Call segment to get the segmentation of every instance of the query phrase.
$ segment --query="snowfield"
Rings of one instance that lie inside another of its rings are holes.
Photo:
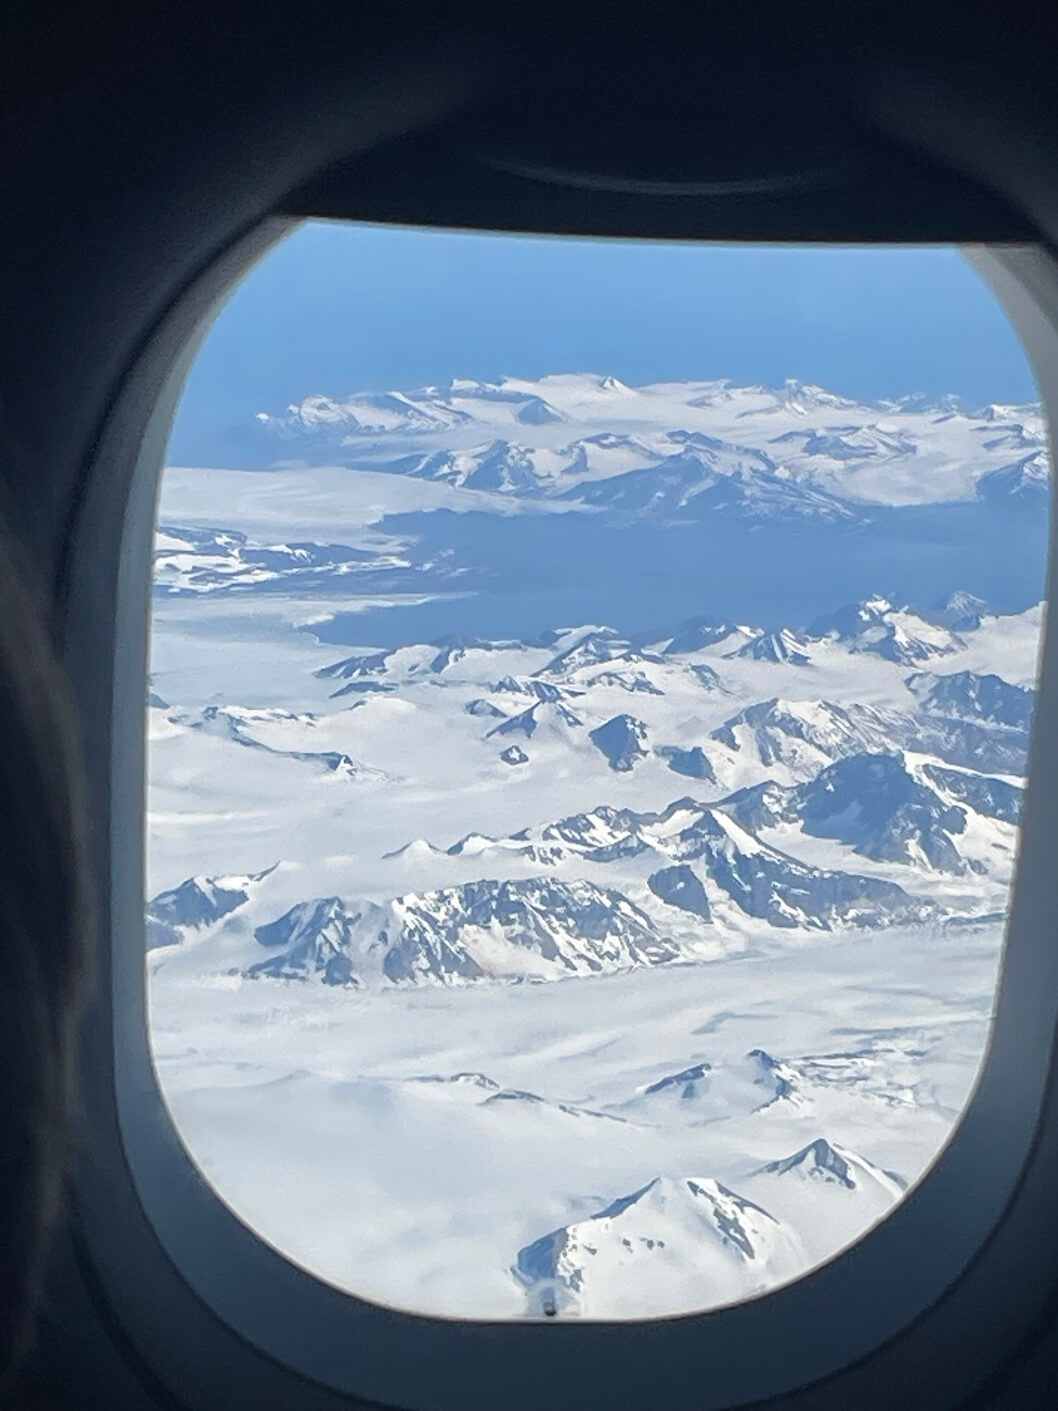
[[[184,1143],[219,1194],[262,1238],[323,1279],[381,1303],[448,1316],[626,1318],[686,1312],[756,1295],[798,1276],[858,1238],[929,1168],[968,1100],[987,1040],[1017,839],[1041,627],[1047,479],[1040,409],[925,404],[915,397],[868,408],[797,382],[772,390],[703,382],[630,389],[611,377],[566,375],[308,401],[257,421],[267,471],[173,470],[164,478],[156,553],[149,724],[147,935],[152,1041],[162,1089]]]

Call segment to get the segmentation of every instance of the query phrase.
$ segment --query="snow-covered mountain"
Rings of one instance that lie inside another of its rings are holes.
[[[562,727],[577,727],[583,724],[582,719],[569,707],[560,703],[539,700],[530,706],[491,728],[486,735],[487,739],[500,738],[521,735],[529,740],[542,725],[563,733]]]
[[[257,927],[254,937],[262,946],[278,948],[276,954],[249,967],[246,973],[250,978],[267,977],[286,979],[320,978],[325,984],[358,986],[360,981],[353,968],[355,939],[364,921],[364,910],[352,912],[340,898],[332,897],[299,904],[272,923]]]
[[[733,513],[752,518],[812,518],[830,522],[854,522],[859,516],[857,510],[830,494],[779,475],[777,465],[761,452],[748,452],[709,438],[699,438],[694,444],[686,443],[681,451],[654,464],[573,487],[564,492],[564,499],[627,516],[662,516],[694,521],[718,514]]]
[[[430,892],[403,894],[385,903],[329,897],[302,902],[254,930],[255,941],[276,953],[245,968],[249,978],[318,979],[329,985],[458,984],[485,980],[562,978],[693,959],[717,918],[741,914],[778,929],[824,930],[918,924],[940,917],[938,904],[881,878],[811,866],[764,842],[736,821],[742,802],[737,796],[716,807],[681,798],[658,814],[606,807],[500,839],[469,835],[446,850],[448,858],[472,858],[479,868],[520,858],[553,869],[574,861],[616,873],[617,887],[575,876],[540,875],[508,880],[479,880]],[[852,841],[868,856],[915,862],[922,855],[944,871],[964,870],[949,834],[966,813],[900,774],[886,781],[893,798],[879,805],[878,760],[859,758],[823,772],[815,787],[777,791],[757,825],[798,817],[807,831]],[[246,902],[248,893],[192,880],[154,900],[149,911],[151,926],[160,927],[182,898],[188,925],[209,925]],[[853,799],[826,813],[834,777]],[[428,843],[400,850],[428,858],[442,855]],[[647,910],[628,895],[644,885],[654,904]],[[170,924],[160,945],[180,938]],[[689,927],[690,945],[679,937]]]
[[[646,743],[648,736],[647,726],[642,721],[628,714],[622,714],[612,718],[589,733],[589,737],[607,760],[611,769],[620,772],[630,771],[638,761],[647,757]]]
[[[766,769],[782,764],[794,778],[813,778],[820,768],[837,759],[856,754],[886,751],[916,737],[916,724],[910,714],[885,707],[852,702],[843,706],[833,702],[776,698],[749,705],[711,732],[710,738],[734,752],[752,754],[755,763]]]
[[[798,1239],[767,1211],[713,1179],[659,1176],[637,1191],[618,1198],[590,1218],[556,1229],[519,1251],[512,1273],[525,1289],[532,1311],[602,1317],[636,1310],[640,1315],[682,1311],[698,1303],[713,1302],[710,1291],[719,1285],[732,1302],[794,1276],[805,1260]]]
[[[394,983],[458,984],[489,979],[545,979],[623,970],[639,965],[657,965],[680,957],[679,948],[661,934],[651,919],[619,892],[584,881],[564,882],[541,878],[507,882],[483,881],[429,893],[403,895],[382,906],[330,898],[299,904],[274,922],[258,927],[254,936],[262,946],[284,948],[271,959],[251,965],[246,974],[292,979],[320,978],[329,984],[361,984],[365,976]]]
[[[904,662],[862,648],[863,622],[903,612],[880,599],[834,614],[829,637],[698,621],[629,638],[604,625],[555,629],[529,641],[449,635],[396,648],[357,651],[313,669],[324,689],[371,686],[351,707],[308,710],[211,704],[198,710],[153,705],[165,740],[197,735],[292,764],[313,763],[379,799],[400,786],[396,775],[369,763],[380,739],[406,750],[409,709],[466,762],[459,769],[491,768],[549,791],[554,777],[584,777],[596,798],[591,808],[549,820],[538,800],[535,821],[500,833],[472,831],[444,847],[399,836],[383,851],[384,873],[372,882],[286,897],[285,905],[253,916],[257,940],[273,952],[241,964],[253,978],[313,979],[344,986],[559,977],[701,958],[704,946],[725,948],[747,922],[774,934],[932,924],[949,915],[989,914],[994,892],[1012,866],[1023,764],[1034,692],[997,675],[968,669],[907,673]],[[853,681],[883,672],[885,691],[869,699],[811,697],[814,681],[831,681],[843,661]],[[192,932],[172,926],[165,893],[148,911],[153,943],[173,945]],[[757,699],[723,716],[746,697],[746,681],[799,683],[798,694]],[[659,805],[645,809],[621,802],[634,780]],[[673,775],[696,780],[704,796],[674,798]],[[938,894],[935,876],[961,878],[970,891]],[[228,913],[206,908],[195,926],[201,935]],[[901,870],[862,872],[852,854]],[[973,648],[951,641],[954,666]],[[636,714],[613,708],[635,693]]]
[[[788,1157],[768,1163],[760,1168],[760,1173],[778,1176],[793,1175],[802,1180],[836,1185],[850,1191],[869,1190],[879,1193],[890,1202],[899,1199],[907,1184],[899,1175],[882,1170],[855,1153],[842,1146],[830,1143],[825,1138],[818,1138],[799,1151]]]
[[[605,806],[540,827],[527,828],[499,840],[472,834],[449,847],[449,856],[472,856],[478,866],[488,866],[517,857],[553,868],[576,860],[619,870],[635,858],[640,872],[648,868],[647,886],[664,904],[709,920],[718,902],[779,928],[829,929],[841,925],[871,927],[927,921],[938,915],[933,902],[911,896],[895,882],[813,867],[764,842],[736,821],[737,803],[715,806],[682,797],[657,814]],[[787,794],[779,791],[784,807]]]
[[[612,376],[584,373],[487,382],[466,380],[408,391],[364,392],[341,398],[315,394],[277,414],[261,411],[256,420],[263,454],[289,459],[291,452],[312,459],[386,466],[396,473],[519,496],[568,496],[584,503],[656,512],[727,505],[752,513],[792,513],[851,519],[863,505],[1020,496],[1045,488],[1047,471],[1044,426],[1039,406],[973,410],[909,397],[870,405],[791,379],[779,389],[702,381],[630,387]]]
[[[582,668],[609,663],[612,659],[625,653],[629,644],[613,628],[603,627],[577,635],[572,645],[565,647],[536,674],[545,677],[569,678]]]
[[[907,688],[917,700],[920,726],[920,749],[935,754],[945,762],[974,769],[1019,775],[1024,773],[1035,691],[1030,687],[1013,684],[994,674],[965,671],[943,675],[916,672],[906,679]]]
[[[688,777],[715,783],[716,777],[708,757],[700,746],[696,745],[689,748],[682,748],[675,746],[659,746],[656,752],[658,756],[666,760],[668,768],[675,773]]]
[[[967,810],[948,796],[955,791],[944,788],[954,770],[925,775],[941,791],[918,778],[899,754],[860,754],[849,756],[822,770],[814,779],[796,787],[784,788],[770,781],[744,789],[724,800],[721,805],[746,826],[759,828],[784,823],[798,823],[806,834],[843,842],[870,859],[910,864],[960,875],[968,870],[956,840],[967,828]],[[987,816],[996,817],[996,808],[1009,808],[1007,798],[981,797]],[[965,788],[954,796],[969,804]]]
[[[602,479],[663,461],[671,447],[656,448],[635,437],[603,432],[582,438],[560,447],[531,446],[499,438],[477,446],[410,456],[390,464],[390,468],[403,474],[444,482],[453,486],[521,495],[545,494],[560,487]],[[537,424],[548,425],[546,416]]]
[[[717,810],[704,817],[698,831],[709,837],[703,848],[704,865],[711,880],[715,881],[747,915],[767,921],[772,927],[803,927],[828,930],[835,926],[871,927],[928,922],[937,916],[935,903],[911,896],[895,883],[849,873],[812,867],[762,843]]]
[[[827,1247],[833,1252],[864,1234],[875,1222],[887,1215],[905,1193],[909,1182],[902,1174],[884,1168],[843,1143],[819,1135],[789,1155],[768,1161],[740,1179],[740,1187],[767,1207],[784,1225],[796,1231],[816,1259]]]
[[[795,633],[789,629],[781,629],[776,631],[766,632],[756,636],[732,653],[733,657],[752,660],[803,666],[811,664],[811,643],[807,637]]]
[[[668,905],[687,912],[706,921],[710,920],[712,914],[707,892],[701,880],[690,866],[684,862],[659,869],[648,877],[647,885],[657,898]]]
[[[382,683],[392,685],[418,676],[437,675],[462,662],[469,656],[476,658],[483,654],[494,654],[520,649],[523,644],[517,641],[494,641],[457,634],[448,634],[428,642],[391,650],[381,650],[354,654],[316,669],[314,674],[318,679]],[[549,696],[539,693],[538,699],[558,699],[557,695]],[[510,689],[509,685],[497,685],[496,689]]]
[[[158,894],[148,903],[146,914],[146,940],[149,949],[178,944],[197,932],[214,925],[246,904],[257,884],[264,880],[273,869],[269,868],[256,874],[190,877],[176,887]]]
[[[969,670],[940,675],[932,672],[918,672],[906,678],[906,685],[919,702],[919,708],[929,715],[962,720],[982,721],[1026,734],[1030,726],[1034,700],[1034,690],[1030,687],[1012,684],[995,674],[979,674]]]
[[[994,778],[967,770],[959,770],[928,763],[922,766],[922,774],[952,798],[967,805],[981,815],[1013,825],[1018,824],[1024,789],[1009,780]]]
[[[945,595],[929,609],[919,612],[926,620],[947,628],[956,633],[977,631],[988,611],[987,601],[964,590],[956,590]]]
[[[793,1067],[764,1050],[757,1048],[726,1062],[697,1061],[675,1072],[668,1072],[643,1087],[640,1093],[622,1104],[622,1111],[641,1120],[672,1120],[702,1122],[717,1122],[764,1112],[770,1109],[787,1116],[801,1112],[809,1106],[802,1092],[802,1079]]]
[[[692,653],[725,641],[739,630],[734,624],[707,617],[692,618],[678,626],[670,633],[663,633],[669,638],[663,649],[667,655],[675,655]],[[645,635],[647,641],[652,640],[652,635]]]
[[[262,426],[288,440],[312,438],[328,444],[344,444],[347,438],[360,435],[401,434],[452,429],[473,424],[472,415],[457,408],[428,388],[420,393],[385,392],[381,393],[360,393],[340,401],[321,395],[314,395],[288,407],[285,415],[273,416],[262,412],[256,417]]]
[[[835,613],[819,618],[807,630],[807,637],[839,643],[852,653],[869,652],[900,664],[914,664],[955,653],[964,643],[947,629],[931,623],[882,596],[845,607]]]
[[[471,883],[450,891],[400,899],[391,905],[399,926],[382,966],[387,977],[396,982],[511,975],[548,977],[602,972],[642,964],[658,964],[678,957],[677,947],[664,940],[641,910],[620,893],[582,881],[564,883],[543,878],[520,881]]]
[[[1050,467],[1049,458],[1044,450],[1036,449],[1026,456],[1005,466],[986,472],[977,482],[976,490],[980,498],[999,504],[1011,501],[1044,503],[1050,489]],[[1015,435],[1014,445],[1033,444],[1033,439],[1025,437],[1024,429],[1019,427]],[[992,449],[1010,444],[1002,438],[986,444]]]
[[[705,619],[692,620],[678,627],[663,647],[667,654],[683,654],[739,638],[738,645],[722,654],[728,657],[804,666],[812,663],[820,646],[837,645],[852,654],[870,653],[892,662],[916,665],[936,657],[951,655],[966,646],[947,623],[959,621],[967,631],[980,627],[982,602],[964,593],[932,612],[916,611],[882,596],[868,598],[817,618],[801,630],[786,627],[769,631]],[[654,634],[642,634],[644,640],[656,640]]]

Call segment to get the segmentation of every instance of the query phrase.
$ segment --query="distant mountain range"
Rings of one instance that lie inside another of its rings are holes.
[[[967,407],[950,397],[931,402],[916,396],[865,404],[792,379],[781,387],[738,386],[726,381],[669,383],[630,387],[610,375],[555,374],[536,380],[506,378],[494,383],[457,380],[445,386],[403,391],[357,393],[343,399],[314,395],[278,414],[258,413],[259,447],[273,459],[299,455],[316,464],[326,460],[517,497],[557,497],[588,505],[652,514],[737,508],[749,514],[788,513],[851,519],[857,506],[1034,494],[1046,489],[1047,464],[1042,414],[1038,405]]]
[[[697,598],[725,614],[766,624],[759,641],[731,644],[755,659],[803,660],[801,636],[858,635],[865,649],[921,663],[974,619],[975,608],[939,610],[921,622],[817,621],[824,602],[863,596],[876,583],[925,606],[950,589],[951,576],[1006,611],[1038,599],[1049,469],[1045,424],[1038,405],[972,408],[911,397],[867,406],[799,382],[772,389],[693,381],[631,388],[610,377],[573,374],[331,398],[313,396],[280,414],[261,412],[255,432],[259,467],[287,465],[286,477],[257,475],[251,504],[283,485],[292,499],[322,476],[308,500],[334,503],[313,536],[303,528],[282,537],[283,516],[246,528],[203,517],[201,484],[214,477],[217,505],[245,488],[229,471],[173,471],[166,479],[156,546],[154,588],[158,597],[229,596],[452,600],[447,619],[472,635],[498,637],[499,593],[513,634],[535,633],[554,614],[534,602],[558,564],[572,621],[598,620],[599,604],[623,600],[626,562],[634,562],[642,586],[635,628]],[[790,584],[788,618],[775,621],[776,600],[739,567],[758,556]],[[945,572],[933,549],[940,539],[946,543]],[[404,640],[438,635],[415,628]]]

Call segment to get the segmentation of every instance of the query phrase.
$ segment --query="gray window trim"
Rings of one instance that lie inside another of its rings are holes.
[[[1051,1060],[1058,1019],[1058,869],[1052,857],[1058,832],[1058,718],[1058,621],[1048,616],[1016,882],[991,1044],[966,1115],[932,1169],[890,1217],[849,1250],[801,1280],[755,1300],[703,1315],[621,1324],[559,1322],[469,1323],[413,1316],[360,1301],[297,1269],[243,1225],[210,1188],[175,1134],[151,1062],[146,1013],[143,930],[144,696],[149,625],[149,569],[157,486],[172,411],[199,337],[220,298],[244,269],[290,227],[276,220],[246,235],[187,292],[145,346],[110,410],[69,544],[70,582],[64,637],[85,730],[104,931],[97,1002],[85,1041],[84,1154],[76,1187],[82,1251],[122,1328],[155,1374],[194,1411],[244,1395],[260,1408],[331,1407],[356,1399],[428,1411],[590,1411],[693,1406],[705,1411],[781,1397],[812,1407],[950,1406],[969,1393],[1053,1296],[1051,1256],[1058,1242],[1058,1207],[1048,1186],[1058,1155],[1058,1102]],[[1033,247],[969,251],[1002,300],[1031,354],[1052,427],[1058,419],[1058,263]]]

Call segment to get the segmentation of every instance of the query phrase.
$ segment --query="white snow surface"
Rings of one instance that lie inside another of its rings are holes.
[[[929,1168],[965,1106],[987,1040],[1016,844],[1027,722],[984,714],[990,676],[1032,687],[1044,607],[1000,614],[951,585],[951,625],[880,592],[857,606],[834,601],[831,620],[776,629],[745,621],[680,637],[671,623],[632,637],[606,622],[553,621],[550,637],[441,640],[431,631],[393,646],[349,630],[338,647],[304,630],[335,616],[430,607],[436,586],[412,592],[424,551],[412,533],[380,531],[383,517],[424,511],[559,522],[620,475],[649,474],[701,438],[703,475],[795,487],[861,507],[973,498],[980,478],[1039,451],[1044,431],[1038,407],[954,411],[911,401],[867,408],[799,382],[768,390],[708,381],[631,388],[608,376],[565,374],[342,399],[312,398],[260,424],[284,451],[309,458],[342,448],[345,464],[263,471],[171,469],[163,481],[151,651],[147,897],[158,905],[148,962],[152,1046],[162,1089],[182,1141],[223,1200],[262,1238],[320,1278],[380,1303],[446,1316],[630,1318],[685,1312],[755,1296],[798,1276],[864,1235]],[[823,835],[807,816],[735,821],[727,796],[772,780],[772,801],[807,787],[836,762],[896,754],[910,799],[832,801]],[[922,707],[926,684],[971,673],[938,714]],[[936,867],[922,850],[940,831],[957,861]],[[1009,494],[1032,493],[1035,469],[1010,478]],[[375,469],[350,470],[363,446]]]

